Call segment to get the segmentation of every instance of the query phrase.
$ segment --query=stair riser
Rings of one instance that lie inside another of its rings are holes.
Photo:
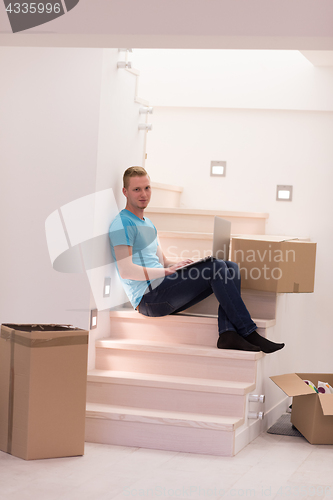
[[[171,191],[164,189],[153,187],[152,192],[150,203],[150,207],[170,207],[175,208],[180,207],[180,201],[181,193],[179,192]]]
[[[259,318],[268,320],[275,319],[276,315],[276,294],[272,292],[268,292],[251,290],[242,290],[242,298],[252,318]],[[187,312],[206,315],[213,315],[217,313],[218,307],[218,302],[214,294],[212,294],[194,306],[182,312]]]
[[[146,318],[145,321],[141,315],[137,320],[129,318],[112,318],[112,337],[115,338],[144,340],[157,341],[162,343],[167,342],[178,344],[202,345],[216,347],[218,336],[217,322],[213,325],[205,324],[205,325],[193,323],[189,325],[181,321],[174,321],[175,317],[170,320],[166,317],[162,318]]]
[[[87,401],[91,403],[97,403],[131,407],[172,411],[199,413],[222,416],[244,416],[245,399],[244,395],[223,394],[217,393],[204,392],[152,387],[144,387],[136,385],[127,385],[121,384],[88,382],[87,387]]]
[[[110,420],[89,417],[89,413],[87,413],[86,422],[86,435],[85,440],[88,442],[155,449],[161,450],[205,454],[223,456],[232,456],[234,453],[234,432],[207,429],[191,428],[181,426],[161,425]]]
[[[160,374],[165,375],[186,376],[196,378],[202,378],[231,381],[250,382],[255,382],[256,362],[251,360],[220,358],[163,353],[132,350],[127,350],[104,348],[96,347],[96,369]]]
[[[159,341],[162,343],[169,342],[175,344],[181,344],[198,345],[212,347],[216,347],[218,338],[217,319],[215,325],[207,324],[191,323],[191,325],[181,322],[169,321],[165,317],[161,322],[161,318],[147,318],[147,321],[140,321],[129,318],[112,318],[112,338],[144,340],[153,341]],[[266,336],[266,329],[257,328],[258,333],[263,336]]]
[[[154,224],[158,231],[173,231],[196,232],[204,232],[213,233],[214,227],[214,215],[168,214],[151,212],[147,209],[147,214],[149,218]],[[229,217],[225,215],[223,218],[231,222],[231,234],[265,234],[265,219],[255,218]]]
[[[172,238],[160,236],[160,241],[163,252],[167,258],[177,260],[190,258],[195,259],[208,256],[212,254],[212,238],[203,239],[187,238]]]

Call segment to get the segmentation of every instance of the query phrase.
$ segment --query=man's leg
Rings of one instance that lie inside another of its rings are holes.
[[[144,295],[139,307],[140,313],[149,316],[164,316],[180,310],[190,306],[207,296],[213,291],[219,303],[218,323],[220,338],[218,347],[245,350],[260,350],[257,345],[258,339],[255,337],[256,343],[250,343],[244,338],[255,332],[256,326],[252,320],[240,295],[240,279],[238,273],[238,266],[233,263],[227,263],[215,259],[179,271],[167,277],[148,293]],[[262,350],[266,349],[260,346]]]
[[[230,331],[236,332],[243,336],[255,330],[256,326],[252,320],[240,296],[240,280],[237,272],[239,267],[233,263],[227,263],[216,259],[198,264],[187,269],[183,269],[167,277],[148,293],[144,295],[139,307],[140,313],[150,316],[161,316],[177,312],[193,305],[213,293],[215,294],[219,303],[218,320],[219,333]],[[246,344],[246,348],[252,347]]]
[[[239,268],[236,263],[229,261],[215,261],[214,271],[212,279],[213,281],[212,288],[219,302],[218,315],[218,323],[219,337],[217,343],[217,348],[251,351],[260,351],[259,347],[248,342],[246,336],[257,328],[252,320],[248,311],[244,303],[241,298],[241,284]],[[229,315],[226,309],[222,304],[221,294],[227,292],[228,297],[224,296],[223,303],[226,304],[229,302],[235,304],[235,309],[240,313],[234,324],[229,317],[235,318],[235,313],[231,314],[229,303]],[[242,321],[243,323],[242,329],[239,328]]]
[[[231,261],[226,261],[224,262],[228,269],[228,275],[229,281],[233,281],[239,295],[241,294],[241,282],[239,268],[237,264]],[[230,321],[223,308],[223,307],[219,306],[218,313],[218,328],[220,336],[223,332],[231,331],[236,331],[235,327]]]
[[[254,330],[247,332],[242,339],[235,335],[234,328],[230,328],[229,315],[226,319],[226,311],[219,305],[219,338],[217,344],[218,348],[227,348],[243,350],[261,350],[266,353],[271,353],[283,348],[285,343],[275,343],[259,335],[256,331],[256,325]],[[219,263],[223,269],[222,275],[225,280],[232,280],[233,284],[236,288],[240,296],[240,274],[238,265],[236,263],[219,261]],[[249,345],[256,347],[259,349],[250,349]],[[225,270],[224,263],[229,270]],[[244,303],[243,303],[248,314],[250,316]],[[229,293],[231,290],[229,287]]]

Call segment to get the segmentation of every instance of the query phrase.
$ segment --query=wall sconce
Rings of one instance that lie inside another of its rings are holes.
[[[279,201],[292,201],[292,196],[293,186],[289,185],[278,185],[277,188],[276,200]]]
[[[140,107],[139,112],[139,114],[152,114],[153,112],[153,107]]]
[[[132,65],[132,64],[129,60],[128,62],[124,61],[118,61],[117,66],[118,69],[122,68],[123,69],[131,69]]]
[[[94,329],[97,328],[97,320],[98,310],[96,309],[92,310],[91,309],[91,314],[90,329]]]
[[[264,418],[264,414],[265,416],[264,412],[248,412],[248,419],[256,419],[263,420]]]
[[[110,297],[111,287],[111,278],[109,277],[105,277],[104,283],[103,296],[104,297]]]
[[[259,402],[264,403],[265,401],[265,395],[260,395],[250,394],[248,400],[250,402]]]
[[[128,56],[132,51],[132,49],[122,48],[118,49],[118,52],[125,52],[125,61],[118,61],[117,66],[118,69],[131,69],[132,67],[132,63],[128,60]]]
[[[152,130],[152,124],[146,123],[141,123],[138,125],[138,129],[140,130],[144,130],[148,131]]]
[[[226,161],[211,161],[211,168],[210,175],[213,176],[220,176],[218,177],[226,176]]]

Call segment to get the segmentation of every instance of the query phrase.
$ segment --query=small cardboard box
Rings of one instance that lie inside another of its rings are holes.
[[[317,387],[318,381],[327,382],[333,387],[333,374],[311,373],[293,373],[282,375],[270,377],[272,381],[278,385],[287,395],[293,397],[291,419],[292,423],[311,444],[333,444],[333,394],[322,394],[314,392],[312,388],[307,385],[303,380],[310,380]]]
[[[0,336],[0,450],[25,460],[83,455],[84,451],[88,336],[88,331],[76,328],[69,325],[26,325],[2,324]]]
[[[265,235],[261,236],[251,235],[249,236],[237,236],[232,238],[232,251],[231,260],[235,262],[239,265],[241,272],[242,288],[266,291],[280,293],[309,293],[314,291],[315,264],[316,252],[316,243],[286,237]]]

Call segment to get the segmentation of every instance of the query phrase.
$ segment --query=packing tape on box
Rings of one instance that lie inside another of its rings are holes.
[[[12,448],[13,424],[14,392],[14,350],[15,344],[21,345],[25,347],[35,348],[40,347],[54,347],[74,345],[81,345],[88,344],[88,335],[80,335],[45,339],[30,339],[18,334],[10,326],[4,325],[6,328],[10,328],[10,331],[5,331],[1,328],[0,338],[11,342],[10,365],[9,395],[8,416],[7,453],[11,454]],[[78,329],[69,325],[53,325],[31,325],[31,328],[36,327],[68,327],[68,329],[76,330]],[[28,326],[26,325],[20,325],[16,324],[15,326]]]
[[[27,347],[47,347],[64,346],[73,345],[88,344],[88,335],[79,335],[73,336],[52,338],[46,339],[30,339],[23,336],[19,335],[14,332],[5,332],[1,331],[1,339],[9,340],[15,344],[18,344]]]

